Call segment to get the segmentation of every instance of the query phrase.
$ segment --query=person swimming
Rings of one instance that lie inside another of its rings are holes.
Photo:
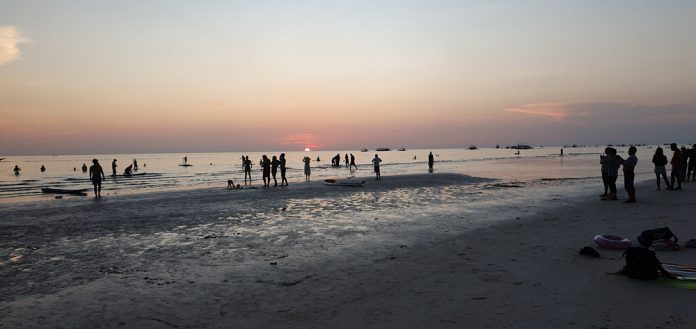
[[[41,173],[42,172],[45,172],[46,170],[46,168],[43,164],[40,168]]]

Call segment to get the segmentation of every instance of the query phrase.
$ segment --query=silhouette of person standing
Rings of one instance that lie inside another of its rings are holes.
[[[672,164],[671,181],[670,186],[666,189],[671,190],[681,190],[681,188],[682,154],[680,150],[675,143],[671,143],[670,148],[673,152],[673,156],[670,163]],[[675,180],[678,185],[676,188],[674,186]]]
[[[18,167],[18,165],[15,165],[14,170],[13,168],[14,173],[16,176],[20,174],[21,168]]]
[[[310,164],[311,160],[309,157],[305,156],[303,159],[304,165],[304,173],[306,177],[306,182],[310,181],[311,171]]]
[[[264,187],[270,187],[270,170],[271,162],[267,156],[263,155],[261,160],[262,172],[262,178],[264,182]]]
[[[635,167],[637,164],[638,160],[635,154],[637,150],[635,147],[631,146],[628,151],[629,156],[623,161],[624,181],[624,187],[628,194],[629,198],[623,203],[635,203],[636,199],[634,183],[635,175]]]
[[[288,184],[288,182],[286,176],[286,163],[285,154],[283,153],[280,154],[279,162],[281,177],[281,185],[282,187],[284,183],[286,187]]]
[[[251,174],[252,163],[248,156],[246,156],[246,157],[244,160],[244,167],[245,177],[244,181],[246,186],[247,184],[247,178],[248,176],[249,183],[250,185],[252,181]]]
[[[376,180],[380,180],[381,179],[380,168],[380,164],[382,161],[378,156],[376,153],[375,156],[372,161],[372,162],[374,166],[374,171],[376,175]]]
[[[686,181],[689,181],[690,176],[692,181],[696,181],[696,145],[695,143],[689,151],[689,155],[688,168],[687,174]]]
[[[93,165],[89,169],[90,180],[93,182],[94,188],[95,198],[101,198],[100,191],[101,193],[101,185],[102,181],[105,177],[104,172],[97,159],[92,159]]]
[[[274,154],[270,163],[271,167],[271,174],[274,181],[274,186],[277,186],[277,178],[276,180],[277,170],[280,162]]]
[[[666,186],[669,187],[670,183],[667,177],[666,172],[666,167],[665,167],[668,162],[667,157],[665,156],[661,147],[658,147],[655,152],[652,161],[654,164],[654,172],[656,176],[657,188],[659,192],[661,188],[660,175],[664,179]]]
[[[344,158],[345,160],[345,166],[348,167],[349,167],[349,155],[347,154],[346,153]]]
[[[187,164],[187,156],[185,156],[183,157],[184,163],[185,164]]]
[[[350,157],[350,167],[349,165],[350,170],[354,170],[352,169],[354,166],[356,171],[358,168],[355,162],[355,158],[353,154],[351,152]]]
[[[88,170],[88,168],[85,163],[83,163],[82,170],[83,172],[87,172]]]
[[[138,171],[138,164],[136,159],[133,159],[133,171]]]
[[[113,159],[112,164],[112,176],[117,176],[116,167],[117,169],[117,159]]]
[[[434,161],[434,157],[432,153],[433,152],[429,152],[428,158],[428,162],[429,172],[432,173],[433,171]]]

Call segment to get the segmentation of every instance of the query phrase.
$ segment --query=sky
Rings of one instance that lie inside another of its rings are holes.
[[[299,0],[199,1],[68,1],[0,0],[0,155],[302,150],[306,147],[323,150],[385,147],[428,148],[528,144],[544,145],[630,143],[696,142],[696,1],[552,1],[432,1],[392,0],[312,1]]]

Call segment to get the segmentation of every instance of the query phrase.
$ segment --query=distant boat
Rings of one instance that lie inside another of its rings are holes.
[[[500,148],[500,145],[498,144],[497,143],[495,148],[498,149]]]
[[[361,152],[368,152],[368,149],[361,149]]]
[[[382,147],[383,148],[377,148],[376,151],[390,151],[390,148],[386,148]]]
[[[399,148],[398,151],[406,151],[406,149],[404,148]]]
[[[471,150],[478,150],[478,147],[473,145],[471,146],[469,146],[468,149]]]
[[[519,145],[509,147],[512,149],[522,150],[533,149],[533,147],[527,144],[517,144]]]

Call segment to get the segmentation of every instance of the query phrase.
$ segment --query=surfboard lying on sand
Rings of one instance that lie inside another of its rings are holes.
[[[50,188],[41,188],[42,193],[53,194],[68,194],[77,195],[86,194],[86,191],[88,191],[88,189],[70,189]]]
[[[359,182],[345,181],[337,181],[333,179],[325,179],[323,183],[328,186],[334,186],[355,187],[363,187],[365,182],[363,181]]]
[[[672,277],[676,279],[683,280],[696,281],[696,266],[683,265],[668,263],[663,263],[662,266]]]

